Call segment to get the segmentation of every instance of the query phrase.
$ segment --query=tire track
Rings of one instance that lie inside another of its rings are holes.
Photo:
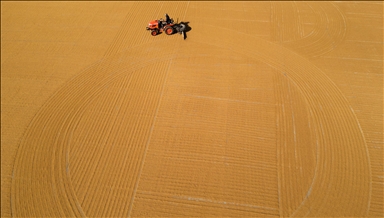
[[[12,214],[16,216],[85,216],[76,196],[77,192],[72,186],[71,179],[66,172],[68,164],[67,157],[71,144],[72,135],[83,119],[92,119],[84,115],[107,87],[117,83],[128,73],[130,77],[138,76],[138,70],[159,61],[168,62],[174,53],[155,48],[143,49],[147,45],[140,45],[117,55],[113,54],[120,49],[117,47],[106,53],[106,57],[67,84],[51,98],[34,119],[21,143],[16,160],[12,182]],[[293,215],[317,215],[326,216],[331,215],[329,209],[341,202],[346,202],[347,207],[340,209],[342,215],[364,215],[365,204],[360,203],[368,200],[364,194],[371,187],[365,182],[371,178],[365,171],[369,166],[369,157],[363,150],[365,143],[361,130],[357,128],[358,122],[341,92],[335,86],[323,73],[308,61],[289,50],[268,42],[242,34],[229,33],[222,29],[214,27],[217,32],[232,38],[237,43],[229,44],[224,39],[198,34],[204,32],[204,25],[196,26],[194,38],[190,38],[191,43],[203,43],[210,46],[223,47],[239,54],[244,54],[253,59],[260,60],[287,74],[287,78],[295,85],[307,102],[311,124],[319,146],[315,176],[306,198]],[[134,160],[139,159],[141,149],[135,146],[129,148],[125,155],[127,160],[132,160],[133,164],[122,164],[131,171],[141,168]],[[134,124],[138,132],[132,132],[130,140],[138,136],[137,142],[147,139],[143,133],[148,132],[143,126],[151,126],[149,122],[142,121]],[[109,202],[115,207],[103,213],[101,209],[96,213],[119,215],[128,214],[131,209]],[[161,101],[137,95],[131,98],[133,102],[151,101],[150,108],[155,108]],[[84,164],[86,154],[89,150],[72,149],[75,155],[79,153],[77,169],[82,169],[79,164]],[[89,211],[97,208],[101,203],[90,197],[87,202]],[[121,175],[120,184],[128,184],[133,178]],[[114,47],[125,42],[126,32],[117,37],[122,42],[115,42]],[[112,156],[99,153],[105,164],[110,161]],[[355,196],[352,181],[362,185]],[[128,193],[116,188],[113,193],[119,193],[120,200]],[[108,141],[100,135],[97,143]],[[155,86],[164,84],[153,78],[152,83],[158,82]],[[107,125],[107,115],[101,117],[105,118],[103,126]],[[104,178],[103,182],[110,184],[111,180]],[[154,47],[160,42],[146,44]],[[117,98],[124,92],[120,91],[117,95],[111,95]],[[92,185],[97,189],[102,182]],[[39,205],[52,205],[48,209]],[[144,116],[152,117],[153,111]],[[109,97],[104,99],[106,103],[111,101]],[[103,133],[104,129],[100,129],[95,133]],[[73,177],[83,181],[80,175]],[[122,105],[128,102],[120,99]],[[124,142],[124,137],[116,137]],[[349,152],[346,159],[342,156]],[[141,60],[144,56],[150,60]],[[114,108],[106,106],[105,108],[111,110]],[[130,152],[138,154],[130,156]],[[341,160],[342,165],[335,162]],[[117,114],[114,120],[119,120]],[[108,127],[114,129],[114,124]],[[330,168],[336,164],[335,169]],[[362,199],[356,198],[363,195]],[[124,125],[116,121],[118,125]],[[107,171],[107,167],[101,170]],[[329,186],[324,185],[327,181]],[[161,57],[156,56],[161,53]],[[347,167],[347,172],[343,171]]]
[[[119,31],[116,37],[112,42],[111,45],[106,52],[105,56],[103,57],[108,57],[114,54],[118,53],[119,45],[120,47],[123,42],[123,40],[127,37],[125,37],[127,32],[130,28],[129,22],[133,20],[134,13],[132,13],[128,12],[121,27],[120,26],[121,31]],[[137,11],[139,5],[134,3],[133,4],[131,7],[131,11]]]
[[[133,191],[132,198],[130,202],[128,213],[128,217],[130,217],[131,212],[134,201],[142,172],[145,161],[145,160],[149,145],[152,135],[154,127],[155,126],[158,113],[162,100],[164,92],[164,88],[166,84],[169,72],[170,67],[172,64],[173,57],[167,67],[165,78],[160,92],[160,98],[156,107],[156,111],[155,112],[154,117],[149,133],[148,139],[145,145],[144,157],[143,158],[141,163],[140,164],[140,169],[138,175],[138,177],[135,183],[135,185]]]
[[[282,72],[277,72],[274,83],[276,92],[275,95],[278,102],[277,107],[277,141],[278,168],[279,188],[280,192],[285,193],[279,195],[280,212],[280,216],[289,216],[301,203],[307,196],[314,179],[315,168],[317,157],[312,153],[317,151],[316,143],[316,138],[312,138],[315,133],[311,131],[311,122],[307,115],[307,108],[304,101],[299,98],[297,93],[292,93],[289,81],[286,78],[286,76],[281,76]],[[296,128],[294,113],[298,113],[298,123]],[[308,124],[302,124],[303,120]],[[292,98],[296,99],[292,103]],[[300,163],[297,163],[298,159],[300,159]],[[291,163],[293,159],[296,163]],[[300,113],[296,112],[301,109]],[[299,178],[295,177],[300,174]],[[304,158],[305,163],[302,162]]]
[[[284,71],[289,79],[300,91],[308,103],[309,110],[315,120],[311,124],[319,136],[318,162],[314,181],[307,198],[293,215],[300,216],[306,215],[331,216],[332,210],[327,209],[346,201],[346,205],[340,213],[344,215],[365,215],[369,200],[370,182],[369,156],[366,152],[365,141],[355,116],[351,110],[347,101],[341,92],[325,74],[307,60],[288,50],[274,44],[242,34],[237,34],[234,44],[228,44],[225,48],[265,62],[280,71]],[[193,42],[222,47],[224,42],[219,39],[213,39],[207,36],[195,35]],[[360,185],[359,191],[366,194],[359,197],[353,197],[355,192],[353,183]],[[351,159],[345,159],[344,153],[348,153],[346,149],[351,149]],[[205,26],[196,26],[196,31],[203,32]],[[215,27],[217,32],[223,34],[225,30]],[[253,42],[253,47],[241,42]],[[327,139],[330,138],[340,138],[335,142]],[[353,166],[344,171],[345,166]],[[317,208],[316,212],[308,208]],[[337,160],[336,167],[332,164]],[[340,116],[333,116],[336,112]],[[251,47],[258,48],[252,51]],[[331,171],[330,166],[334,166]],[[329,178],[333,179],[330,183]]]
[[[93,186],[98,187],[102,187],[101,183],[102,184],[104,185],[108,185],[107,183],[103,182],[99,182],[100,185],[96,184]],[[92,210],[94,209],[90,210],[90,209],[87,211],[93,211],[91,212],[97,214],[96,211]],[[103,163],[107,163],[106,164],[110,163],[110,161],[103,161]],[[117,137],[111,137],[111,141],[112,140]],[[149,80],[146,80],[144,77],[144,81],[147,81]],[[134,79],[134,81],[139,81],[135,79]],[[160,78],[158,81],[162,81]],[[148,99],[143,100],[146,101],[148,101]],[[95,216],[91,214],[89,214],[92,216]],[[138,75],[138,73],[135,74]],[[141,105],[139,104],[138,104],[139,106]],[[113,144],[112,141],[111,144]],[[95,193],[95,191],[92,192]],[[103,196],[102,193],[101,196]],[[147,134],[142,134],[145,135]],[[141,109],[140,111],[142,111]],[[115,130],[114,132],[116,132]],[[102,173],[101,175],[103,175]]]
[[[347,22],[344,14],[339,10],[337,6],[331,3],[327,2],[305,3],[312,9],[312,13],[316,15],[316,20],[314,24],[315,28],[309,35],[303,36],[301,34],[300,28],[296,31],[292,32],[291,23],[296,23],[296,26],[301,27],[300,14],[302,10],[303,4],[294,4],[293,7],[282,7],[282,4],[291,4],[287,2],[282,3],[278,2],[271,3],[271,33],[273,41],[281,42],[285,47],[297,52],[302,55],[308,57],[317,57],[330,52],[343,42],[347,28]]]
[[[180,58],[175,60],[177,72],[172,74],[163,106],[159,115],[159,124],[153,136],[153,144],[150,148],[143,176],[143,183],[140,183],[137,197],[138,202],[131,216],[143,216],[145,207],[156,208],[144,216],[162,216],[159,210],[172,212],[188,210],[196,203],[202,216],[212,215],[219,216],[239,216],[243,215],[253,216],[257,215],[256,210],[236,206],[232,203],[254,205],[273,208],[277,209],[275,190],[271,184],[276,183],[276,178],[264,175],[276,172],[275,158],[270,159],[266,157],[275,157],[274,147],[269,147],[270,143],[274,141],[274,128],[264,129],[267,125],[261,119],[271,123],[270,119],[265,118],[256,111],[265,109],[264,104],[235,100],[246,97],[244,93],[251,94],[252,92],[239,92],[246,83],[246,87],[254,85],[248,78],[244,78],[233,72],[239,72],[245,68],[229,61],[240,62],[238,56],[230,57],[226,51],[208,46],[202,46],[194,43],[183,47],[183,54],[202,54],[196,59],[193,55],[184,61]],[[195,199],[202,198],[207,200],[199,203],[186,199],[184,204],[163,203],[164,209],[157,205],[158,200],[147,199],[141,193],[149,190],[161,194],[172,193],[175,197],[181,194]],[[197,66],[193,63],[204,63],[204,53],[214,62],[219,61],[226,64],[214,65],[206,64]],[[205,202],[211,200],[217,201],[215,208],[219,208],[215,214]],[[260,140],[257,136],[264,134],[259,131],[271,133],[271,139]],[[265,102],[272,102],[273,94],[266,93]],[[271,109],[273,118],[274,104],[268,106],[266,110]],[[263,199],[262,205],[256,204],[259,199]],[[241,62],[248,62],[248,58],[242,58]],[[260,122],[260,126],[254,124],[255,119]],[[258,68],[247,66],[247,70]],[[268,76],[268,82],[272,82],[272,78]],[[196,95],[183,95],[192,92]],[[276,211],[267,213],[277,215]],[[189,46],[198,48],[191,50]],[[227,132],[225,126],[228,122],[228,128]],[[211,53],[220,55],[214,57]],[[251,114],[248,117],[242,113]],[[224,138],[228,134],[227,142]],[[260,187],[267,187],[268,191]],[[191,212],[192,216],[198,215]],[[265,177],[265,181],[259,179]],[[235,209],[231,210],[228,205]],[[227,121],[226,112],[229,117]],[[231,211],[227,213],[222,211]]]
[[[110,137],[112,133],[112,129],[116,126],[117,116],[121,107],[122,102],[123,102],[126,95],[120,95],[121,90],[123,86],[126,86],[125,79],[118,81],[116,85],[119,89],[117,94],[113,95],[115,99],[111,98],[113,99],[112,105],[107,103],[111,103],[111,102],[106,102],[109,107],[110,111],[108,114],[111,116],[107,118],[108,121],[104,130],[100,135],[104,136],[102,141],[100,142],[100,146],[102,147],[96,160],[92,161],[96,167],[91,170],[92,174],[88,181],[89,182],[83,186],[88,189],[84,192],[88,195],[82,200],[81,204],[85,211],[90,211],[91,207],[93,212],[97,213],[97,207],[92,209],[92,204],[95,197],[91,198],[87,196],[89,196],[90,189],[94,189],[92,185],[96,186],[99,184],[95,180],[99,182],[103,181],[103,177],[99,175],[102,175],[106,173],[105,170],[106,169],[105,164],[107,162],[102,159],[108,158],[111,151],[110,146],[114,146],[107,143],[107,142]],[[95,216],[95,215],[89,212],[89,216]],[[114,108],[118,107],[117,112]],[[98,201],[101,201],[100,197]],[[100,172],[100,174],[97,173]]]
[[[12,185],[12,199],[16,199],[23,200],[18,204],[12,204],[13,215],[18,216],[37,216],[41,215],[52,216],[79,216],[84,215],[75,197],[75,193],[70,184],[70,179],[66,176],[66,169],[67,163],[64,161],[68,150],[69,130],[75,126],[73,122],[79,119],[84,111],[86,105],[90,104],[105,88],[109,84],[116,79],[118,75],[127,72],[120,69],[129,69],[132,73],[136,69],[141,68],[154,61],[165,60],[169,59],[169,55],[166,54],[161,57],[154,57],[149,60],[142,60],[130,56],[123,53],[130,60],[128,65],[119,64],[111,64],[111,62],[117,62],[121,60],[122,54],[105,60],[105,65],[98,63],[94,67],[87,70],[71,82],[66,85],[43,107],[29,128],[22,142],[15,162],[14,177]],[[44,162],[30,158],[33,153],[40,155],[49,160]],[[24,183],[22,178],[26,178],[30,181],[34,180],[39,181],[41,186],[37,187],[30,183]],[[51,205],[52,210],[47,214],[48,210],[42,208],[37,205]],[[137,46],[135,55],[145,54],[147,53]],[[38,163],[42,165],[39,169],[30,168],[34,163]],[[50,186],[49,183],[53,185],[51,191],[41,192],[43,190]],[[17,190],[25,190],[26,192],[15,191]],[[45,152],[34,153],[37,151],[43,151]],[[36,150],[36,146],[42,148]],[[34,196],[32,199],[26,196]],[[59,127],[57,123],[62,123]],[[27,210],[22,210],[25,208],[30,208]],[[50,176],[47,178],[47,172]],[[34,189],[37,188],[41,191]]]
[[[109,200],[111,196],[115,195],[117,195],[117,193],[114,193],[115,191],[116,190],[112,191],[111,191],[108,196],[107,205],[105,205],[104,210],[104,212],[106,207],[107,209],[109,204],[110,206],[111,201]],[[125,118],[128,113],[129,115],[129,112],[127,104],[129,102],[125,102],[125,105],[122,107],[126,109],[125,110],[122,114],[123,114]],[[116,180],[116,179],[115,178],[111,185],[111,181],[109,183],[105,183],[106,185],[110,185],[111,187],[115,187],[115,185],[116,181],[121,181],[121,172],[120,174],[120,178]],[[119,145],[123,144],[123,142],[119,142],[115,143],[111,142],[111,144],[114,144]],[[113,137],[116,139],[121,139],[121,137]],[[121,167],[116,167],[116,169],[121,169]],[[124,153],[124,152],[120,152],[122,156]],[[101,214],[101,212],[99,213],[95,212],[95,214]],[[121,126],[127,126],[122,124],[121,124]],[[126,118],[121,119],[124,121]],[[119,158],[115,158],[115,159],[120,160]],[[105,216],[107,216],[107,214],[102,215]],[[109,179],[111,180],[112,177]],[[117,215],[112,215],[115,216]],[[133,138],[132,136],[131,138]],[[124,159],[126,159],[125,157]],[[113,195],[111,194],[113,193]],[[113,209],[112,211],[114,211]],[[117,216],[119,216],[118,214]],[[111,217],[111,214],[110,215]]]

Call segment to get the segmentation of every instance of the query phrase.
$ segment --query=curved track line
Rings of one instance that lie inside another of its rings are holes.
[[[284,32],[286,31],[291,32],[291,26],[284,27],[284,23],[292,24],[285,19],[292,18],[292,22],[299,22],[297,26],[300,26],[300,21],[296,20],[300,17],[300,10],[299,6],[295,4],[294,6],[297,10],[292,10],[286,13],[272,13],[271,23],[273,32],[271,33],[279,36],[274,40],[282,42],[283,46],[295,51],[308,57],[317,57],[327,53],[335,49],[344,40],[347,29],[347,22],[345,16],[336,5],[328,2],[315,2],[317,3],[306,4],[312,9],[312,13],[316,15],[316,20],[314,24],[315,28],[311,33],[305,36],[300,36],[294,37],[296,34],[289,34],[290,38],[284,39]],[[277,2],[273,2],[272,12],[275,12],[279,5],[284,4],[290,4],[287,2],[283,3]]]
[[[226,44],[226,48],[241,54],[245,54],[251,57],[262,61],[287,74],[288,78],[299,88],[308,103],[308,107],[314,112],[314,128],[320,130],[319,145],[320,149],[318,169],[318,178],[313,185],[311,194],[294,215],[303,216],[304,214],[326,216],[334,210],[326,210],[345,201],[349,202],[341,213],[347,215],[365,215],[369,200],[366,196],[362,197],[356,197],[356,191],[360,193],[369,193],[370,187],[370,182],[368,154],[366,153],[364,137],[359,128],[358,122],[343,94],[326,75],[309,61],[293,52],[277,45],[257,38],[238,33],[232,37],[236,39],[233,44]],[[195,35],[191,41],[221,47],[226,43],[219,38],[214,38],[203,35]],[[194,27],[195,32],[203,32],[207,29],[214,28],[207,25]],[[214,27],[219,35],[231,34],[224,29]],[[359,190],[355,190],[351,182],[355,182],[360,185]],[[339,162],[335,163],[327,155],[337,158]],[[329,183],[328,177],[337,179]],[[253,42],[253,47],[243,42]]]
[[[317,131],[311,126],[312,119],[307,116],[309,136],[311,143],[307,142],[300,145],[310,149],[312,145],[316,156],[315,156],[313,173],[310,173],[310,180],[309,187],[302,185],[303,179],[296,181],[289,178],[290,174],[297,175],[298,173],[291,170],[291,167],[288,168],[288,173],[284,173],[284,158],[289,160],[290,148],[286,148],[289,143],[289,135],[292,134],[295,136],[296,132],[289,132],[289,124],[285,124],[292,118],[285,116],[284,106],[287,98],[291,99],[293,96],[285,96],[281,90],[289,89],[289,83],[293,82],[280,75],[275,81],[276,99],[281,105],[277,104],[277,128],[279,129],[277,137],[277,150],[279,171],[277,172],[279,176],[279,187],[280,191],[283,184],[285,189],[279,193],[280,212],[280,216],[289,216],[297,206],[297,200],[299,200],[301,204],[309,197],[315,180],[317,175],[319,147],[317,141],[318,140]],[[281,194],[283,192],[290,192],[295,191],[297,195],[303,194],[301,202],[299,198],[293,200],[291,196],[285,196]],[[292,186],[291,183],[296,183],[300,182],[302,183],[297,185],[301,188],[301,193],[296,192],[297,186]],[[309,115],[313,115],[313,111],[305,105],[305,110]],[[294,148],[294,159],[297,160],[296,148]],[[311,170],[306,166],[301,166],[301,163],[299,166],[306,169],[306,171]],[[307,99],[302,99],[304,103],[308,105]],[[300,89],[299,91],[300,96],[304,96]],[[310,156],[307,152],[308,157],[305,157],[310,160]],[[288,174],[286,179],[283,173]],[[293,108],[290,113],[294,113]],[[292,121],[293,125],[295,125],[293,119]],[[293,85],[297,87],[297,83]],[[292,103],[289,104],[292,108]],[[303,115],[303,112],[298,114]],[[300,102],[296,100],[295,103]],[[307,132],[302,134],[308,134]]]
[[[160,98],[156,107],[156,113],[155,111],[153,122],[152,122],[149,134],[148,139],[145,145],[145,149],[144,156],[140,164],[140,168],[137,179],[135,183],[135,184],[132,196],[129,207],[128,214],[127,216],[130,217],[130,216],[132,209],[133,204],[136,194],[138,186],[141,176],[145,160],[148,149],[149,146],[156,121],[158,113],[161,104],[162,98],[163,100],[164,89],[168,76],[170,67],[172,64],[172,62],[173,56],[167,68],[165,77],[164,82],[161,89]]]
[[[318,179],[314,180],[311,193],[294,215],[332,215],[325,209],[338,204],[341,200],[350,199],[349,204],[344,208],[343,214],[364,215],[365,207],[360,203],[370,199],[357,198],[347,181],[356,181],[362,184],[360,192],[364,193],[370,188],[366,181],[370,176],[363,172],[369,165],[368,154],[361,147],[365,145],[364,137],[358,126],[358,122],[341,92],[319,69],[313,66],[310,62],[291,51],[272,43],[242,34],[234,34],[220,28],[214,27],[219,35],[228,35],[233,38],[236,43],[228,44],[222,39],[217,37],[197,34],[190,38],[191,43],[203,43],[214,46],[225,48],[261,61],[287,74],[289,79],[299,88],[308,103],[308,108],[313,112],[312,123],[316,132],[319,136],[319,150]],[[107,85],[116,81],[127,71],[132,72],[153,62],[169,60],[174,53],[164,54],[160,57],[153,55],[149,61],[143,61],[139,58],[147,57],[148,52],[139,47],[103,60],[63,87],[40,111],[28,129],[18,151],[14,168],[15,176],[12,180],[12,215],[17,216],[78,216],[85,215],[81,208],[66,171],[67,162],[65,158],[69,149],[70,130],[74,128],[87,107],[103,90]],[[333,162],[326,155],[346,162],[344,166],[334,166],[339,172],[335,172],[333,168],[329,168]],[[194,32],[202,33],[211,28],[203,25],[194,27]],[[128,54],[134,54],[129,63],[120,61],[128,57]],[[42,209],[35,205],[47,205],[50,209]],[[343,152],[351,153],[346,157],[355,159],[344,159]],[[344,167],[357,167],[352,170],[343,171]],[[34,189],[35,183],[39,183],[39,191]],[[39,161],[40,158],[51,158],[44,162]],[[327,176],[338,180],[329,181]],[[327,181],[330,186],[324,186]],[[43,171],[35,170],[39,167]],[[51,206],[52,201],[57,202]],[[253,42],[251,47],[248,42]],[[340,172],[345,174],[340,177]],[[37,167],[35,164],[43,164]]]
[[[73,121],[78,119],[84,110],[86,105],[102,92],[106,85],[115,80],[124,73],[126,69],[132,72],[151,63],[158,61],[167,61],[173,54],[165,54],[160,57],[154,55],[154,57],[144,61],[139,58],[131,58],[131,62],[126,65],[115,63],[120,62],[122,57],[130,58],[126,53],[122,53],[118,55],[104,60],[105,64],[99,63],[79,76],[80,80],[75,80],[63,87],[39,112],[20,145],[14,168],[15,176],[12,183],[12,199],[22,200],[26,204],[13,204],[13,215],[18,216],[38,216],[44,214],[47,216],[78,216],[85,215],[79,206],[80,205],[75,198],[75,194],[67,176],[65,176],[67,163],[64,161],[68,150],[68,132],[60,129],[70,129]],[[38,154],[42,158],[50,158],[52,161],[44,162],[49,165],[39,167],[44,171],[40,171],[33,169],[29,169],[36,161],[42,164],[40,160],[31,159],[31,154]],[[29,181],[38,181],[43,188],[49,187],[52,183],[52,191],[48,192],[33,190],[34,185],[30,183],[21,182],[26,179]],[[48,210],[44,209],[35,214],[33,211],[40,208],[36,205],[48,205],[55,201],[56,204],[51,205],[52,210],[49,210],[52,214],[45,214]],[[141,47],[137,47],[136,50],[130,50],[127,54],[135,54],[139,57],[143,56],[147,53]],[[19,192],[15,190],[29,190],[28,193]],[[45,178],[48,172],[52,176],[49,178]],[[57,127],[59,119],[63,123]],[[35,146],[42,147],[36,151]],[[36,196],[31,199],[26,196]],[[46,151],[39,153],[34,153],[37,151]],[[29,208],[26,212],[23,210]],[[26,177],[24,173],[28,173]]]

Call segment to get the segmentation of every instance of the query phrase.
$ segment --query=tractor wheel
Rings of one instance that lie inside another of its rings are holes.
[[[156,36],[158,33],[158,31],[156,30],[152,30],[151,33],[152,36]]]
[[[165,32],[168,36],[169,35],[173,34],[174,30],[172,27],[167,27],[165,28]]]

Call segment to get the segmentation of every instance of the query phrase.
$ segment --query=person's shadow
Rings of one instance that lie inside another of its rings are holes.
[[[185,28],[183,32],[185,33],[183,33],[184,41],[187,37],[187,32],[191,31],[193,29],[189,26],[189,22],[181,22],[179,23],[185,25]]]

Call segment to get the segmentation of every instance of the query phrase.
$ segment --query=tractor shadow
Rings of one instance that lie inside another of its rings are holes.
[[[189,22],[181,22],[179,23],[185,25],[185,28],[183,36],[184,40],[187,38],[187,32],[191,31],[192,29],[189,24]]]

